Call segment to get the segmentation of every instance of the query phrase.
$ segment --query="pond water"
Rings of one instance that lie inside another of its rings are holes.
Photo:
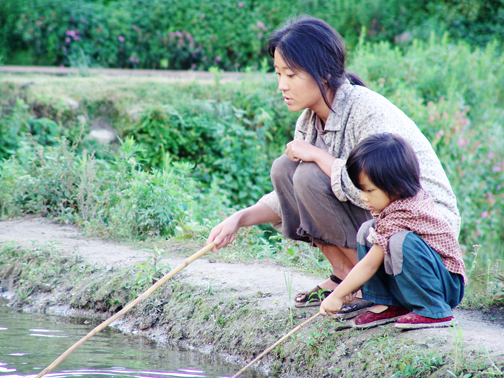
[[[218,357],[205,355],[153,342],[143,337],[126,335],[109,327],[87,341],[71,354],[52,371],[44,376],[53,378],[80,377],[102,377],[155,378],[178,377],[190,378],[195,377],[230,377],[243,367],[226,363]],[[49,365],[76,342],[90,332],[97,325],[83,324],[83,320],[36,314],[18,313],[7,307],[0,305],[0,378],[8,377],[12,378],[33,377]],[[264,377],[251,369],[244,373],[243,377]]]

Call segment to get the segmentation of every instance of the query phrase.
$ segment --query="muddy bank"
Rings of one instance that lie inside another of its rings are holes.
[[[162,343],[170,343],[208,353],[220,353],[236,364],[238,369],[291,329],[316,312],[317,308],[297,310],[289,309],[294,294],[314,286],[322,279],[302,275],[290,269],[266,263],[244,264],[215,263],[216,256],[210,253],[190,265],[126,316],[112,325],[125,332],[143,335]],[[11,305],[20,309],[88,318],[97,324],[117,311],[148,287],[147,283],[154,271],[152,253],[141,249],[84,236],[74,226],[58,225],[42,218],[24,218],[0,223],[1,262],[0,285]],[[393,375],[399,373],[417,376],[486,371],[494,364],[501,367],[504,362],[504,318],[501,309],[490,312],[455,310],[458,326],[455,330],[445,329],[398,332],[392,325],[363,331],[351,329],[349,325],[327,318],[318,320],[269,354],[257,367],[268,376],[300,377]],[[172,240],[160,246],[170,255],[160,261],[158,266],[176,267],[203,245],[195,243]]]

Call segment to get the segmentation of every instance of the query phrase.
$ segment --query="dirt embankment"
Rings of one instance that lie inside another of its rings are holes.
[[[292,270],[267,263],[243,264],[231,264],[215,262],[215,255],[210,253],[187,267],[157,293],[113,325],[125,332],[144,335],[160,342],[171,342],[207,353],[222,353],[238,364],[244,364],[296,325],[316,312],[316,308],[291,311],[287,281],[292,277],[291,297],[296,293],[314,287],[321,279],[305,276]],[[259,367],[266,374],[284,376],[367,376],[385,373],[390,376],[404,368],[413,356],[432,362],[435,356],[437,362],[425,367],[425,362],[415,367],[420,374],[453,369],[454,356],[465,355],[462,371],[484,370],[494,363],[501,367],[504,362],[504,314],[496,310],[492,313],[457,309],[455,313],[458,323],[457,333],[447,328],[398,332],[391,326],[359,331],[329,319],[319,319],[265,358]],[[116,277],[146,261],[150,255],[147,251],[84,236],[76,227],[56,224],[44,218],[24,218],[16,220],[0,222],[0,243],[5,245],[12,241],[29,249],[36,245],[50,244],[68,258],[82,257],[83,261],[94,269],[85,271],[88,276],[50,289],[36,291],[24,302],[25,309],[74,316],[83,314],[104,319],[126,303],[126,298],[118,299],[113,296],[120,292],[127,293],[128,285]],[[174,268],[202,246],[192,245],[188,246],[177,243],[168,250],[171,256],[162,262]],[[15,280],[11,277],[16,269],[7,269],[0,278],[0,283],[14,302]],[[464,347],[457,342],[461,331]],[[102,291],[107,294],[97,299]]]

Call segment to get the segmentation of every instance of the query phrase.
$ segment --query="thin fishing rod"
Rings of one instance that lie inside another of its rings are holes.
[[[151,294],[180,271],[215,247],[216,247],[216,243],[211,243],[188,258],[179,266],[168,273],[133,301],[128,304],[121,310],[95,328],[84,337],[77,342],[40,373],[35,378],[39,378],[51,371],[69,355],[87,340],[105,328],[111,323],[119,318],[126,313],[132,308],[147,298]]]
[[[253,360],[234,375],[233,374],[232,378],[236,378],[252,365],[280,344],[290,336],[302,329],[305,326],[322,314],[319,312],[314,315],[293,329],[288,333],[280,339],[265,350]]]

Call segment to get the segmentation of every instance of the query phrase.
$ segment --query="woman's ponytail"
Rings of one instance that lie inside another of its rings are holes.
[[[351,73],[345,73],[346,76],[352,85],[357,85],[367,87],[363,80],[355,74]]]

